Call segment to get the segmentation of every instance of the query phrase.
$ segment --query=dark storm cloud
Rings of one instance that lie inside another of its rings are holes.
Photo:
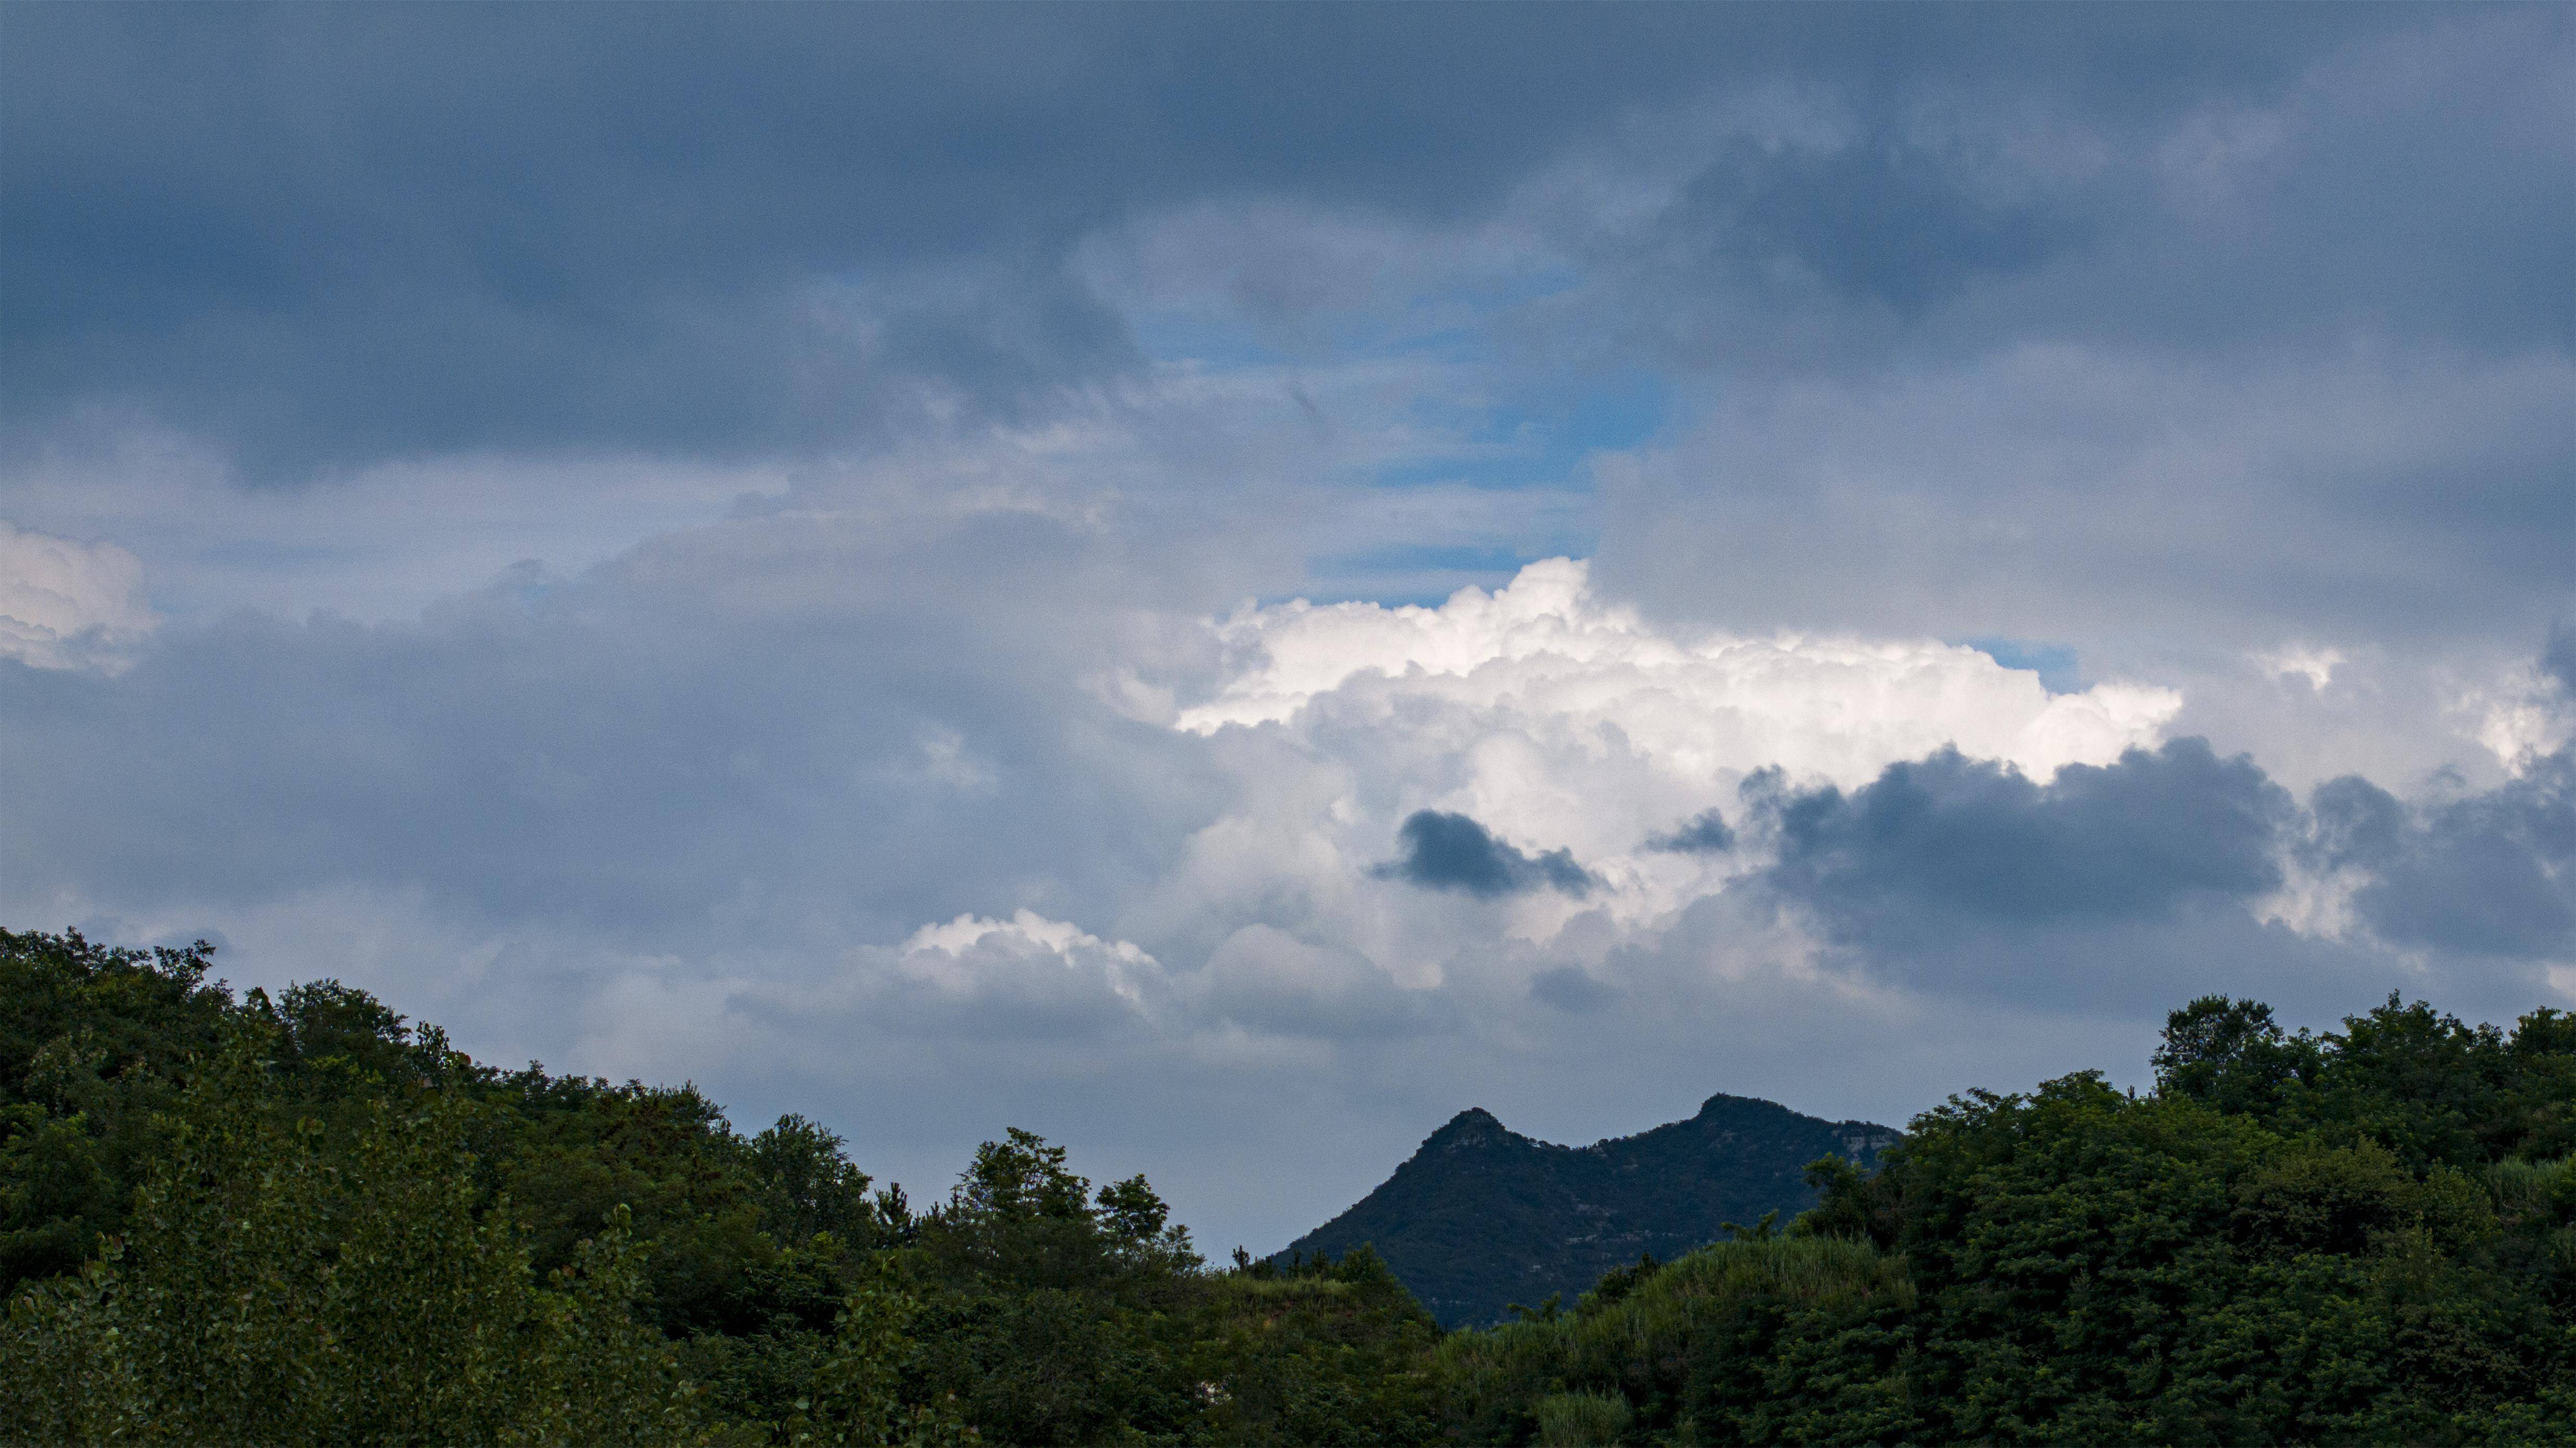
[[[2141,1013],[2202,990],[2258,984],[2271,1000],[2302,1005],[2339,999],[2355,978],[2372,979],[2368,954],[2260,922],[2245,907],[2283,881],[2275,850],[2298,815],[2294,801],[2245,758],[2222,759],[2196,738],[2127,754],[2111,766],[2069,766],[2044,785],[2001,763],[1966,759],[1954,751],[1891,766],[1861,790],[1785,791],[1775,775],[1747,781],[1759,823],[1777,838],[1777,861],[1741,887],[1789,902],[1815,922],[1829,951],[1867,971],[1938,992]]]
[[[1737,837],[1719,810],[1711,809],[1687,821],[1672,832],[1654,837],[1648,841],[1648,848],[1656,851],[1692,854],[1718,854],[1732,851]]]
[[[2449,992],[2501,1009],[2528,992],[2534,967],[2576,951],[2576,753],[2541,756],[2498,788],[2413,807],[2359,776],[2320,784],[2303,809],[2248,758],[2221,759],[2200,739],[2184,739],[2101,766],[2067,766],[2050,784],[1951,751],[1890,767],[1859,791],[1786,789],[1776,772],[1753,776],[1745,789],[1761,829],[1777,838],[1777,859],[1751,885],[1810,914],[1831,946],[1875,970],[1923,983],[2035,998],[2083,998],[2111,1005],[2256,980],[2285,1000],[2325,1000],[2357,979],[2398,979],[2429,965]],[[2363,932],[2334,940],[2261,919],[2254,907],[2284,886],[2288,861],[2345,884]],[[2417,965],[2399,966],[2389,949],[2414,954]]]
[[[1466,815],[1425,809],[1406,817],[1399,830],[1401,858],[1375,868],[1376,875],[1431,889],[1456,890],[1487,898],[1551,888],[1580,897],[1598,882],[1562,847],[1531,856],[1493,836],[1483,825]]]
[[[2044,785],[1999,762],[1969,760],[1953,750],[1887,768],[1877,780],[1848,795],[1831,787],[1769,800],[1781,845],[1771,882],[1846,926],[1874,936],[1907,930],[1917,913],[2012,921],[2154,919],[2196,898],[2244,898],[2278,888],[2282,876],[2272,854],[2277,835],[2295,813],[2294,801],[2247,758],[2220,759],[2203,740],[2186,738],[2152,753],[2133,749],[2109,766],[2069,765]]]
[[[602,446],[719,453],[846,438],[917,412],[1007,415],[1136,360],[1123,323],[1065,269],[1084,232],[1162,203],[1268,194],[1382,214],[1445,217],[1483,209],[1541,159],[1630,115],[1760,79],[1825,84],[1878,115],[1937,85],[2061,94],[2083,111],[2120,119],[2276,85],[2346,37],[2417,16],[2391,7],[2179,13],[2157,7],[2035,14],[1842,7],[1179,10],[986,7],[21,7],[0,60],[8,300],[0,317],[9,417],[24,425],[94,404],[133,410],[233,443],[260,475],[423,452]],[[1842,291],[1917,310],[1979,273],[2022,269],[2080,234],[2059,214],[1977,196],[1919,151],[1855,149],[1803,169],[1731,154],[1698,192],[1743,237],[1804,259]],[[1871,220],[1893,206],[1920,223],[1891,233]]]
[[[2328,782],[2315,792],[2313,850],[2327,867],[2358,867],[2371,877],[2354,895],[2354,907],[2379,937],[2393,944],[2512,958],[2563,958],[2576,953],[2576,822],[2576,754],[2564,749],[2532,761],[2520,775],[2495,789],[2414,811],[2365,779],[2349,777]]]

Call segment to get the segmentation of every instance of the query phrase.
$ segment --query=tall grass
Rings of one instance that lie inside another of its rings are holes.
[[[1631,1411],[1626,1399],[1615,1394],[1592,1392],[1554,1394],[1540,1400],[1536,1409],[1540,1448],[1594,1448],[1598,1445],[1615,1445],[1630,1419]]]
[[[1232,1273],[1210,1274],[1209,1281],[1214,1291],[1254,1300],[1271,1300],[1347,1298],[1356,1295],[1352,1284],[1339,1280],[1309,1276],[1288,1276],[1261,1278]]]
[[[2491,1165],[2484,1174],[2499,1216],[2510,1223],[2554,1226],[2546,1240],[2547,1250],[2563,1270],[2576,1270],[2576,1154],[2550,1161],[2508,1160]]]
[[[2576,1216],[2576,1154],[2551,1161],[2506,1160],[2488,1167],[2485,1177],[2499,1214],[2509,1219],[2556,1219]]]
[[[1436,1369],[1453,1390],[1474,1401],[1492,1402],[1535,1385],[1618,1384],[1679,1367],[1689,1356],[1700,1325],[1716,1320],[1737,1304],[1765,1298],[1791,1308],[1857,1307],[1877,1303],[1912,1308],[1916,1292],[1901,1258],[1884,1254],[1867,1243],[1831,1238],[1782,1238],[1718,1243],[1679,1258],[1615,1302],[1548,1321],[1533,1320],[1450,1334],[1437,1349]]]

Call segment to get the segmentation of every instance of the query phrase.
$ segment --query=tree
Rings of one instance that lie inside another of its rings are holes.
[[[122,1226],[137,1189],[164,1143],[158,1117],[176,1101],[191,1060],[216,1053],[234,1007],[228,990],[207,979],[213,948],[206,943],[145,951],[99,946],[75,931],[60,935],[0,931],[0,1297],[28,1282],[75,1270]]]
[[[627,1311],[639,1284],[640,1256],[617,1224],[587,1245],[547,1289],[535,1286],[524,1242],[500,1214],[478,1214],[463,1126],[471,1104],[447,1092],[427,1092],[401,1107],[373,1101],[355,1134],[339,1138],[310,1118],[281,1123],[268,1109],[270,1067],[246,1032],[182,1096],[172,1146],[141,1191],[129,1232],[75,1278],[57,1279],[13,1300],[0,1340],[0,1415],[29,1433],[62,1441],[255,1442],[265,1444],[431,1443],[696,1444],[720,1441],[658,1342]]]
[[[799,1246],[819,1234],[830,1234],[846,1245],[865,1248],[877,1237],[878,1215],[866,1192],[872,1179],[845,1158],[842,1137],[798,1114],[789,1113],[750,1141],[747,1163],[761,1185],[758,1196],[764,1228],[779,1242]]]
[[[2150,1059],[2162,1093],[2189,1098],[2224,1111],[2266,1111],[2279,1106],[2283,1093],[2315,1070],[2316,1053],[2306,1038],[2289,1038],[2274,1021],[2269,1005],[2211,994],[2170,1013],[2161,1044]]]

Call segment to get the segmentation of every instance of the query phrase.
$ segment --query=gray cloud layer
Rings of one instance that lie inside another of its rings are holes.
[[[2015,95],[2133,126],[2222,95],[2267,93],[2344,38],[2400,21],[2390,9],[2185,16],[2150,7],[2018,16],[1895,8],[1512,9],[1475,20],[1394,8],[1269,7],[1255,14],[1002,7],[600,11],[434,6],[356,11],[289,8],[34,9],[15,18],[5,60],[5,267],[16,282],[0,340],[12,417],[22,423],[88,404],[130,407],[235,444],[258,475],[427,452],[608,446],[730,452],[847,438],[939,398],[1006,415],[1137,360],[1124,323],[1065,266],[1080,236],[1142,210],[1208,196],[1282,195],[1316,206],[1435,221],[1488,209],[1532,166],[1637,114],[1728,87],[1792,81],[1835,88],[1878,128],[1957,95]],[[1978,273],[2018,270],[2088,234],[2056,201],[1981,200],[1941,157],[1889,136],[1807,159],[1730,149],[1709,165],[1667,225],[1694,250],[1734,234],[1845,291],[1911,314]],[[1908,207],[1923,225],[1894,239],[1872,217]],[[1670,240],[1642,238],[1637,258],[1669,254]]]
[[[13,827],[0,834],[1,871],[27,888],[69,884],[118,909],[181,900],[237,905],[336,882],[425,890],[442,905],[494,921],[555,920],[625,942],[703,948],[752,918],[805,944],[897,937],[926,920],[1003,903],[1059,908],[1159,871],[1208,783],[1160,729],[1080,706],[1077,676],[1123,633],[1094,545],[1047,521],[1006,515],[937,528],[791,518],[741,522],[636,553],[609,570],[549,588],[492,587],[406,625],[234,616],[114,677],[11,665],[0,743]],[[925,581],[991,569],[1018,591],[926,590]],[[1033,632],[1015,602],[1044,597],[1051,630]]]
[[[0,901],[18,923],[144,939],[231,931],[243,979],[343,974],[483,1050],[541,1052],[572,1069],[695,1075],[745,1108],[823,1111],[917,1185],[1007,1120],[1103,1144],[1219,1234],[1280,1241],[1346,1202],[1466,1099],[1573,1140],[1632,1129],[1723,1089],[1888,1120],[1958,1088],[2143,1057],[2157,1012],[2202,989],[2264,995],[2311,1022],[2402,987],[2474,1013],[2566,999],[2576,961],[2576,129],[2565,6],[452,7],[15,7],[0,65],[0,540],[61,576],[15,578],[0,660]],[[1324,608],[1276,681],[1306,712],[1193,733],[1173,721],[1262,662],[1209,621],[1249,598],[1421,598],[1597,536],[1586,627],[1510,613],[1443,633],[1382,612],[1354,644]],[[1669,691],[1697,623],[1804,640]],[[2083,698],[1943,666],[1935,636],[2117,687]],[[2018,759],[2092,758],[2044,780],[1931,744],[1947,730]],[[1764,772],[1811,734],[1837,780]],[[1349,687],[1307,680],[1349,646]]]

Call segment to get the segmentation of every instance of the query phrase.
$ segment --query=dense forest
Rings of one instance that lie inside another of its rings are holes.
[[[980,1147],[945,1198],[919,1205],[868,1180],[828,1130],[794,1115],[746,1136],[696,1090],[491,1069],[362,993],[328,982],[238,996],[211,978],[207,949],[131,951],[63,935],[0,934],[0,1424],[23,1442],[314,1444],[1557,1444],[2260,1443],[2569,1444],[2576,1419],[2576,1017],[2539,1009],[2505,1032],[2392,999],[2333,1033],[2283,1032],[2262,1005],[2209,997],[2174,1013],[2145,1095],[2082,1072],[2013,1096],[1975,1092],[1919,1117],[1869,1172],[1834,1154],[1813,1163],[1814,1210],[1729,1229],[1729,1240],[1614,1270],[1569,1305],[1545,1301],[1499,1327],[1443,1332],[1374,1252],[1209,1266],[1142,1178],[1094,1187],[1058,1147],[1016,1130]]]

